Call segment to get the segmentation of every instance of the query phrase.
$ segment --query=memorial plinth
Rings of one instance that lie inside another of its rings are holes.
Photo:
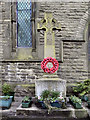
[[[49,57],[56,58],[55,51],[55,39],[54,32],[55,30],[59,30],[60,31],[61,29],[60,24],[58,24],[56,20],[53,18],[52,13],[45,13],[45,15],[44,19],[41,20],[38,24],[38,31],[43,30],[44,30],[44,58]],[[44,73],[42,79],[39,79],[35,81],[35,93],[38,97],[39,96],[41,95],[42,91],[46,90],[50,90],[50,91],[52,90],[61,92],[59,93],[62,94],[63,97],[66,97],[66,81],[61,79],[57,76],[57,72],[53,73],[55,74],[48,74],[44,75]],[[47,65],[48,68],[52,68],[52,64],[49,62]]]
[[[43,78],[45,79],[40,79],[35,81],[35,92],[37,96],[40,96],[43,91],[45,90],[49,90],[52,91],[50,90],[59,91],[62,95],[64,97],[66,97],[66,81],[58,78]]]

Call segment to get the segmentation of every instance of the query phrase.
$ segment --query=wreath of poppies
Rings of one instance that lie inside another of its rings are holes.
[[[58,62],[55,58],[49,57],[46,58],[45,57],[41,63],[41,68],[42,68],[44,72],[51,74],[58,70],[59,64]],[[50,61],[53,65],[53,67],[52,68],[48,68],[46,65],[48,64],[46,63],[49,63]]]

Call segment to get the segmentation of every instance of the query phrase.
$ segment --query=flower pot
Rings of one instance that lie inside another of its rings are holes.
[[[42,107],[44,109],[46,109],[46,106],[44,102],[43,101],[39,101],[37,102],[41,105],[39,106]]]
[[[22,102],[22,108],[28,108],[30,106],[30,102],[24,103],[26,102]]]
[[[77,109],[81,109],[82,107],[82,105],[78,103],[74,103],[73,106]]]
[[[13,96],[10,96],[10,98],[6,100],[2,98],[7,97],[5,96],[0,96],[1,100],[0,98],[0,107],[5,108],[10,108],[12,101]]]
[[[9,93],[5,93],[5,96],[13,96],[12,101],[14,101],[14,96],[15,92],[11,92]]]
[[[85,94],[84,98],[84,102],[85,100],[87,103],[88,99],[88,98]]]
[[[87,101],[88,107],[90,107],[90,101]]]
[[[81,96],[81,100],[86,101],[88,101],[88,97],[86,95],[82,95],[84,96]]]
[[[50,102],[51,106],[54,107],[61,108],[62,106],[62,104],[57,101],[58,102]]]

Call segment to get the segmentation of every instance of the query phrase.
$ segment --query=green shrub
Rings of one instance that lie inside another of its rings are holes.
[[[5,94],[9,94],[10,92],[14,92],[14,90],[16,86],[15,84],[13,85],[5,83],[2,85],[2,92]]]
[[[82,103],[81,99],[80,99],[74,95],[74,96],[71,95],[70,99],[73,103],[77,103],[81,104]]]
[[[82,96],[86,94],[90,93],[90,79],[86,80],[84,80],[84,81],[78,84],[77,85],[77,86],[73,88],[73,91],[76,93],[80,94],[80,96]]]
[[[60,92],[56,91],[51,91],[50,95],[52,98],[56,98],[60,96]]]
[[[49,97],[50,93],[50,91],[48,90],[44,90],[41,95],[42,98],[44,99]]]
[[[2,98],[0,98],[0,99],[5,100],[11,99],[10,98],[10,96],[6,96]]]
[[[2,87],[2,91],[4,94],[9,93],[12,91],[11,86],[9,84],[5,83],[4,83]]]
[[[54,101],[60,96],[60,92],[56,91],[54,91],[44,90],[41,95],[39,100],[44,101],[42,100],[47,100],[52,101],[50,100]]]
[[[30,102],[30,98],[27,96],[25,96],[22,101],[23,102]]]

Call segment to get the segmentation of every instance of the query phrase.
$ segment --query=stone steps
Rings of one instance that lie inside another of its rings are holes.
[[[89,117],[88,111],[84,106],[83,109],[74,109],[72,106],[68,107],[66,108],[68,109],[55,109],[51,110],[49,114],[48,115],[48,110],[47,109],[43,109],[37,108],[33,103],[32,107],[28,108],[22,108],[21,105],[16,109],[16,115],[19,116],[29,116],[34,117],[33,116],[37,118],[40,117],[42,118],[43,117],[46,119],[44,120],[49,120],[45,118],[50,118],[50,120],[53,120],[52,117],[56,119],[55,120],[59,119],[57,118],[62,118],[62,120],[67,119],[65,118],[69,119],[72,118],[76,118],[80,119],[81,118],[85,118],[85,120]],[[33,120],[34,118],[31,119]]]
[[[52,117],[45,116],[39,117],[41,116],[25,116],[27,117],[23,116],[25,117],[21,116],[17,116],[11,117],[11,116],[7,118],[5,118],[5,117],[1,119],[4,120],[90,120],[89,118],[80,118],[82,119],[78,118],[69,118],[67,119],[68,118],[56,117],[52,116]]]
[[[49,115],[48,112],[46,109],[40,109],[35,106],[35,104],[31,104],[33,105],[29,108],[21,108],[21,102],[23,98],[24,97],[15,97],[15,101],[12,104],[11,108],[6,110],[0,110],[0,114],[2,115],[2,119],[0,119],[1,120],[89,120],[90,118],[89,119],[90,115],[90,109],[88,109],[86,102],[83,102],[83,109],[74,109],[72,105],[68,103],[67,105],[67,109],[62,109],[52,110]]]

